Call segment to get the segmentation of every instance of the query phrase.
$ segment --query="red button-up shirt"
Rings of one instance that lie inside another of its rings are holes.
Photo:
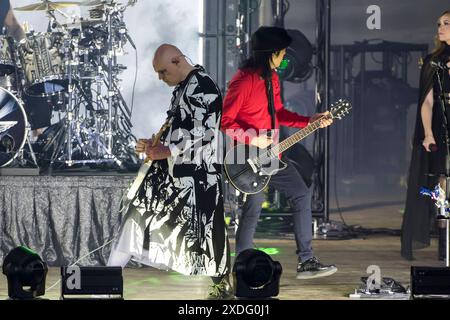
[[[238,70],[230,82],[223,104],[221,128],[228,135],[239,142],[249,144],[251,140],[255,135],[259,135],[258,130],[260,129],[271,130],[271,118],[268,107],[268,101],[266,91],[265,82],[258,72],[250,70]],[[274,99],[274,103],[276,114],[275,129],[278,129],[280,125],[302,128],[308,125],[309,118],[287,110],[283,106],[280,94],[280,85],[277,73],[273,71],[272,76],[272,80]]]

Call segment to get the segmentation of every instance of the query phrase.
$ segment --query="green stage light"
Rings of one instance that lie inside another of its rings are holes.
[[[280,254],[280,250],[277,248],[255,248],[258,250],[262,251],[267,254],[270,255],[276,255]]]
[[[277,255],[281,253],[281,250],[278,248],[266,248],[263,247],[259,248],[255,248],[255,249],[263,252],[269,255]],[[236,256],[236,254],[237,253],[233,252],[231,254],[232,257]]]
[[[286,69],[288,68],[290,61],[289,59],[283,59],[280,64],[278,68],[279,73],[281,71],[287,70]]]
[[[287,81],[297,83],[305,81],[312,75],[313,71],[312,61],[313,51],[313,47],[305,35],[298,30],[291,30],[287,30],[293,40],[290,46],[286,49],[286,53],[282,62],[277,70],[279,76],[281,81]]]

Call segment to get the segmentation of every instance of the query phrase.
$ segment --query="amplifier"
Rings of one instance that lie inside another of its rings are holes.
[[[102,266],[94,267],[81,267],[77,266],[65,267],[61,267],[61,299],[75,299],[79,298],[83,299],[90,298],[96,298],[98,297],[112,299],[110,298],[123,299],[123,286],[122,267],[106,267]]]
[[[450,267],[427,267],[411,266],[411,293],[412,297],[416,296],[425,295],[450,295]]]

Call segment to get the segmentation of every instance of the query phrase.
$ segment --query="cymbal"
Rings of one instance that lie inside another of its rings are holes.
[[[87,0],[89,1],[84,1],[80,3],[80,6],[97,6],[107,4],[108,1],[104,0]],[[113,1],[109,1],[110,3]]]
[[[46,0],[41,3],[37,3],[28,5],[22,7],[18,7],[14,8],[15,10],[22,11],[40,11],[44,10],[47,11],[52,10],[63,9],[68,7],[77,6],[81,4],[79,2],[71,1],[57,1],[53,2],[49,1]]]
[[[64,27],[71,28],[79,26],[85,27],[94,26],[103,23],[103,20],[101,19],[82,19],[71,22],[62,24]]]

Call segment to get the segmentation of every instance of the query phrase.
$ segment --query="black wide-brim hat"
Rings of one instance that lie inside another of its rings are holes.
[[[278,51],[288,47],[292,43],[292,38],[284,28],[277,27],[271,26],[261,26],[253,33],[251,41],[253,51]]]

